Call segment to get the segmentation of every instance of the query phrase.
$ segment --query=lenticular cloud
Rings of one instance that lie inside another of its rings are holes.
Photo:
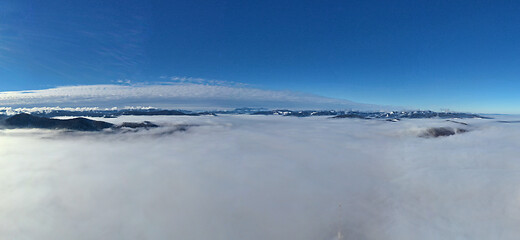
[[[364,110],[381,110],[378,106],[356,103],[345,100],[328,98],[315,95],[284,91],[274,91],[251,88],[200,84],[182,83],[180,84],[152,85],[134,85],[130,86],[118,85],[93,85],[60,87],[41,90],[5,92],[0,92],[0,106],[15,107],[51,107],[55,106],[64,107],[116,107],[139,106],[149,106],[167,108],[202,109],[249,107],[284,108],[299,109],[303,108],[310,109],[341,109]]]

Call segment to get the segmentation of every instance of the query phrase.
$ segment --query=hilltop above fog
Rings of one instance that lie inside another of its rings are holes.
[[[80,117],[81,118],[61,119],[55,119],[30,115],[31,114],[21,113],[0,120],[0,126],[11,129],[16,128],[54,129],[57,130],[61,129],[64,130],[87,131],[101,131],[107,129],[117,130],[123,128],[131,128],[135,129],[140,128],[154,128],[159,126],[147,121],[140,123],[127,122],[117,125],[102,121],[98,121]]]
[[[226,111],[215,111],[195,112],[180,110],[170,110],[147,108],[145,109],[124,109],[120,110],[114,109],[110,110],[88,109],[64,110],[60,109],[42,110],[32,109],[31,114],[25,113],[15,113],[23,110],[9,110],[0,115],[0,127],[10,129],[28,128],[39,129],[83,131],[97,132],[101,131],[114,133],[130,129],[137,131],[141,129],[147,130],[160,127],[160,126],[148,120],[158,117],[178,116],[191,118],[206,117],[214,117],[232,115],[266,116],[293,117],[302,118],[327,117],[332,121],[336,119],[359,119],[368,121],[373,120],[382,120],[390,122],[396,122],[407,119],[445,119],[445,123],[427,128],[416,135],[420,137],[442,137],[465,133],[474,129],[471,125],[455,120],[462,119],[487,119],[489,118],[475,114],[447,112],[417,111],[381,112],[338,111],[315,111],[271,110],[248,108],[243,108]],[[140,117],[141,122],[130,122],[110,123],[112,119],[133,116]],[[180,129],[187,129],[186,124],[165,131],[174,132]]]

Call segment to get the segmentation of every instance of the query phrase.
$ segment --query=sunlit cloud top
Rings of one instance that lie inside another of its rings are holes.
[[[322,97],[316,95],[287,91],[279,91],[265,90],[242,86],[235,86],[195,83],[190,79],[181,81],[177,83],[149,84],[133,84],[119,85],[115,84],[99,85],[66,86],[40,90],[0,92],[0,106],[7,107],[46,107],[50,106],[69,107],[112,107],[149,106],[167,108],[200,109],[222,109],[244,107],[286,108],[299,109],[336,109],[369,110],[379,110],[384,107],[357,103],[345,100]],[[200,79],[196,81],[204,81]]]

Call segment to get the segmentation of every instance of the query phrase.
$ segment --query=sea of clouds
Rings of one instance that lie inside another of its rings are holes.
[[[380,120],[332,119],[325,117],[300,118],[273,116],[232,116],[168,117],[122,117],[108,120],[114,123],[149,120],[164,126],[150,131],[114,134],[98,133],[73,133],[44,130],[0,130],[0,239],[220,239],[224,240],[245,239],[335,239],[340,230],[345,239],[520,239],[520,123],[501,123],[494,119],[468,119],[470,132],[439,138],[418,138],[428,127],[459,126],[444,120],[410,119],[394,123]],[[180,124],[190,126],[187,131],[170,131]]]

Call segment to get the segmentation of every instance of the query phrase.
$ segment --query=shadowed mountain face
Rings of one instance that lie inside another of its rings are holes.
[[[150,129],[160,127],[157,125],[147,121],[141,123],[125,122],[119,125],[115,125],[107,122],[91,120],[86,118],[77,118],[61,120],[62,119],[54,119],[36,116],[24,113],[18,114],[0,121],[6,128],[28,128],[51,129],[62,129],[80,131],[101,131],[107,129],[117,130],[130,129]]]
[[[31,128],[54,129],[64,129],[82,131],[100,131],[104,129],[110,128],[114,126],[113,124],[101,121],[97,121],[84,118],[78,118],[63,120],[57,119],[53,119],[41,117],[33,116],[29,114],[18,114],[5,120],[5,124],[7,127],[22,128]]]

